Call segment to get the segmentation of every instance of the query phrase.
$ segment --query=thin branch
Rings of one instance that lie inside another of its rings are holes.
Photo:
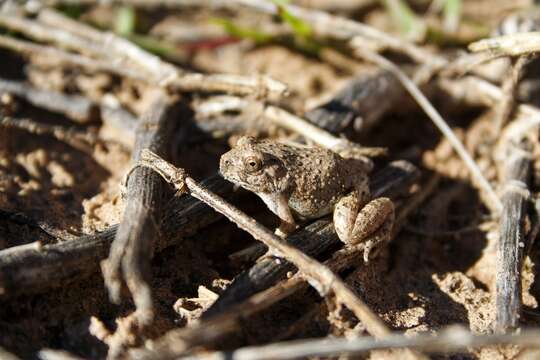
[[[449,353],[466,350],[470,348],[478,348],[496,345],[516,345],[534,348],[540,347],[540,329],[524,330],[515,335],[475,335],[460,327],[455,326],[442,330],[439,335],[425,334],[419,334],[413,337],[408,337],[401,335],[390,335],[382,339],[363,337],[351,339],[339,338],[328,338],[290,341],[260,346],[245,347],[229,352],[219,352],[208,354],[198,354],[194,357],[185,356],[181,359],[232,360],[293,359],[315,357],[329,357],[347,354],[360,354],[375,350],[407,348],[420,350],[425,352],[440,353]]]
[[[77,122],[82,123],[90,122],[96,119],[98,114],[98,108],[93,102],[83,96],[73,95],[68,95],[48,90],[39,89],[23,82],[0,79],[0,94],[5,93],[9,93],[23,99],[36,106],[55,112],[64,114],[69,118]]]
[[[397,66],[383,57],[375,53],[365,49],[361,50],[357,49],[356,55],[374,63],[391,72],[397,77],[405,88],[422,108],[441,132],[448,140],[469,170],[475,182],[480,188],[486,196],[485,199],[487,207],[495,214],[501,213],[502,205],[500,200],[490,184],[486,179],[477,165],[462,143],[456,136],[446,122],[412,80]]]
[[[19,53],[25,56],[37,56],[45,58],[49,61],[57,61],[59,65],[73,65],[78,66],[90,71],[103,71],[137,80],[148,82],[150,80],[141,73],[129,68],[119,66],[113,62],[104,60],[90,58],[83,55],[68,52],[61,49],[50,46],[37,44],[31,42],[13,38],[4,35],[0,35],[0,47],[6,48]]]
[[[286,95],[287,91],[286,85],[265,75],[249,76],[223,74],[203,74],[182,72],[174,66],[149,53],[126,40],[111,33],[100,32],[88,26],[70,19],[59,13],[49,9],[41,10],[40,19],[47,22],[40,22],[24,18],[11,14],[0,13],[0,25],[19,32],[37,40],[52,42],[62,47],[76,50],[84,54],[89,54],[95,57],[112,61],[111,55],[114,54],[114,67],[119,68],[126,67],[134,72],[138,71],[144,74],[135,75],[137,79],[142,75],[155,85],[174,89],[180,91],[199,91],[212,92],[219,91],[241,95],[247,95],[277,99]],[[16,44],[7,42],[12,49],[20,47],[21,43]],[[113,70],[117,73],[128,76],[124,70]],[[27,45],[24,50],[29,50]],[[36,52],[36,47],[31,50]]]
[[[131,64],[153,76],[158,83],[163,83],[174,77],[178,76],[178,71],[175,66],[162,60],[157,56],[150,53],[140,48],[131,42],[110,32],[103,32],[81,22],[70,18],[57,11],[47,8],[43,8],[38,14],[37,18],[40,23],[47,26],[51,29],[64,32],[64,34],[70,34],[83,45],[87,42],[91,45],[90,50],[97,49],[95,55],[106,58],[110,58],[120,65],[124,64],[129,65]],[[75,49],[81,51],[88,49],[84,46]]]
[[[181,189],[185,186],[189,189],[191,195],[206,203],[238,225],[242,229],[248,232],[256,239],[267,245],[272,253],[289,261],[295,265],[315,288],[325,297],[329,292],[336,296],[336,300],[349,308],[366,327],[370,333],[377,337],[381,337],[389,334],[389,330],[384,324],[369,308],[365,303],[361,300],[329,269],[296,248],[286,243],[265,227],[261,225],[244,213],[204,187],[191,178],[182,176],[178,177],[180,171],[171,165],[164,167],[160,166],[164,161],[150,151],[143,151],[140,164],[157,170],[166,180],[171,182],[176,188]]]
[[[30,119],[25,119],[6,117],[2,117],[0,114],[0,126],[3,127],[20,129],[36,135],[48,135],[52,136],[58,140],[67,144],[85,153],[90,154],[92,153],[92,146],[98,141],[97,136],[91,133],[82,131],[78,129],[55,125],[44,124],[36,122]]]
[[[329,37],[341,40],[349,40],[354,37],[361,37],[376,42],[379,46],[405,54],[420,63],[429,62],[435,64],[440,64],[446,62],[443,58],[411,43],[385,33],[373,27],[342,17],[330,14],[326,12],[287,4],[280,4],[290,13],[311,25],[316,35],[324,37]],[[213,9],[220,8],[229,8],[235,10],[239,7],[245,7],[253,10],[271,15],[278,15],[279,9],[275,2],[264,0],[231,0],[227,1],[219,0],[168,0],[155,2],[146,0],[111,0],[110,3],[125,4],[144,7],[153,6],[160,6],[169,8],[190,6],[209,7]],[[76,3],[92,3],[96,0],[70,0]],[[53,0],[52,2],[57,4],[58,0]]]
[[[516,108],[516,99],[518,87],[523,73],[530,62],[531,58],[524,56],[522,56],[516,59],[512,59],[512,69],[511,73],[507,75],[502,84],[502,90],[504,94],[504,97],[497,107],[495,122],[494,137],[497,138],[503,128],[510,120]]]
[[[313,124],[282,109],[274,106],[268,106],[264,112],[264,116],[278,125],[298,133],[308,139],[312,141],[320,146],[336,152],[345,157],[350,157],[367,156],[371,157],[380,156],[386,154],[386,150],[382,148],[370,148],[362,147],[344,138],[337,137]]]
[[[523,32],[480,40],[469,44],[469,50],[472,52],[488,52],[494,56],[501,57],[508,56],[513,57],[538,53],[540,50],[540,32]]]
[[[122,63],[134,63],[138,68],[143,69],[154,78],[155,83],[160,86],[170,87],[184,91],[207,91],[212,92],[217,91],[262,97],[279,98],[287,93],[287,86],[267,76],[262,75],[249,77],[237,75],[221,74],[206,75],[197,73],[188,73],[181,71],[173,65],[162,60],[157,56],[149,53],[129,41],[110,32],[101,32],[83,23],[71,19],[56,11],[49,9],[42,9],[37,18],[44,23],[62,29],[68,33],[73,33],[96,44],[96,46],[105,49],[108,55],[114,54],[113,59]]]
[[[231,284],[207,310],[202,317],[210,318],[225,312],[229,312],[230,307],[245,301],[251,296],[270,287],[277,282],[286,278],[288,273],[293,272],[297,270],[292,264],[286,261],[275,262],[275,258],[267,256],[258,261],[249,269],[238,275]],[[390,198],[394,201],[408,194],[409,189],[418,178],[419,174],[418,169],[406,161],[394,161],[373,175],[370,180],[370,187],[373,197],[385,196]],[[325,217],[290,235],[286,240],[292,245],[308,255],[315,257],[325,253],[336,246],[342,245],[335,233],[331,217]],[[416,195],[413,199],[407,198],[405,209],[409,208],[410,204],[415,202]],[[397,219],[402,218],[403,211],[399,211]],[[267,249],[261,244],[263,255]]]
[[[438,84],[455,99],[476,106],[480,105],[488,107],[492,107],[504,99],[504,93],[500,88],[482,79],[472,76],[468,76],[458,80],[439,79]],[[516,108],[515,118],[525,119],[525,122],[519,121],[522,127],[526,122],[531,124],[537,122],[540,118],[540,109],[534,106],[527,104],[518,104]],[[522,129],[518,131],[522,132]]]

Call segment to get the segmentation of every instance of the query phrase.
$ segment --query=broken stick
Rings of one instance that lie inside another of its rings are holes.
[[[532,161],[531,147],[526,141],[508,145],[508,157],[504,160],[503,198],[502,196],[503,210],[500,221],[500,235],[497,253],[496,300],[497,317],[497,330],[501,332],[517,329],[521,312],[521,273],[524,251],[528,247],[526,234],[527,216],[527,204],[530,198],[528,186]]]
[[[126,282],[137,308],[137,316],[141,324],[149,324],[153,318],[153,305],[149,286],[150,274],[150,261],[154,248],[154,243],[159,235],[159,220],[162,216],[165,188],[162,179],[154,172],[147,168],[138,167],[132,171],[127,181],[126,205],[124,210],[123,219],[118,228],[108,259],[102,262],[102,269],[111,300],[116,303],[120,302],[122,283]],[[158,100],[143,117],[136,133],[136,142],[132,157],[134,162],[139,162],[142,150],[148,148],[165,156],[168,152],[171,135],[177,122],[181,103],[177,99],[168,98],[164,100]]]
[[[209,318],[217,315],[227,310],[232,306],[241,302],[258,292],[268,288],[286,277],[288,272],[295,271],[294,265],[285,261],[278,261],[273,257],[266,257],[256,263],[252,268],[237,276],[233,282],[211,307],[203,314],[203,318]],[[410,163],[403,161],[395,161],[379,172],[375,174],[371,182],[372,194],[376,197],[383,196],[395,198],[406,192],[419,175],[418,170]],[[341,244],[333,228],[332,220],[325,218],[317,221],[289,236],[287,240],[294,246],[311,256],[317,256],[329,249]]]
[[[145,166],[155,170],[178,191],[184,191],[187,187],[191,195],[203,201],[224,215],[244,230],[250,233],[253,237],[267,245],[272,253],[289,261],[297,267],[310,284],[320,292],[322,296],[333,295],[338,303],[347,306],[366,327],[371,334],[376,337],[382,337],[388,335],[390,331],[378,316],[344,284],[342,280],[326,267],[300,250],[286,243],[269,230],[217,195],[212,193],[188,176],[184,171],[168,163],[152,152],[144,150],[141,154],[141,161],[139,166]]]
[[[79,281],[98,271],[100,261],[108,256],[110,245],[115,237],[119,225],[114,225],[103,231],[90,235],[85,235],[73,240],[64,241],[59,238],[54,244],[38,247],[26,247],[8,248],[0,251],[0,298],[12,297],[22,294],[28,294],[44,292],[67,283]],[[161,235],[156,244],[157,252],[176,243],[181,239],[192,235],[199,230],[221,218],[221,216],[203,203],[186,194],[172,199],[163,212],[163,218],[160,223]],[[216,175],[204,181],[204,185],[216,193],[228,198],[233,197],[232,184]]]

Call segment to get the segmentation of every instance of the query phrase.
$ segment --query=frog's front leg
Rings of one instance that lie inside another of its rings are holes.
[[[263,193],[258,196],[263,200],[270,210],[280,218],[280,226],[275,230],[275,234],[283,238],[296,229],[296,223],[291,210],[288,203],[288,197],[283,194],[271,194]]]
[[[342,198],[336,205],[333,216],[334,226],[340,240],[346,244],[355,245],[364,241],[364,261],[368,263],[370,251],[377,245],[388,240],[391,234],[394,218],[394,206],[391,200],[383,197],[372,200],[365,204],[366,194],[355,191]]]

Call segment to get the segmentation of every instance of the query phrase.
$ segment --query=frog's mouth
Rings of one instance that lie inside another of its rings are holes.
[[[237,190],[243,187],[243,186],[238,183],[239,181],[239,179],[234,178],[224,173],[220,170],[218,170],[218,173],[221,177],[230,182],[233,184],[233,191],[239,191]]]

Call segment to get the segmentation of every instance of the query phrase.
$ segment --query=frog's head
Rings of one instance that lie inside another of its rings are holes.
[[[272,144],[266,141],[259,141],[252,137],[245,136],[239,139],[235,147],[223,155],[220,160],[220,173],[226,179],[250,191],[257,193],[278,193],[283,192],[287,189],[289,178],[287,174],[287,170],[282,160],[281,160],[270,152]]]

